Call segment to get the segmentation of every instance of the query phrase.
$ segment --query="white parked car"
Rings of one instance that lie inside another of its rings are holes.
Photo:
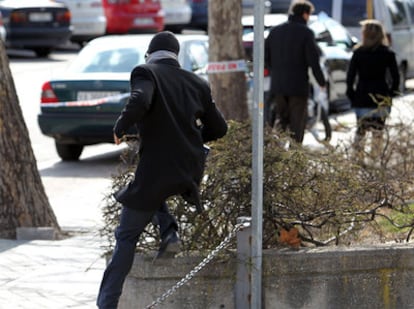
[[[191,20],[192,15],[192,11],[191,6],[188,0],[161,0],[161,6],[164,13],[164,24],[166,30],[170,30],[174,32],[180,32]]]
[[[71,40],[73,42],[82,44],[94,38],[104,35],[106,31],[106,19],[101,0],[55,0],[56,2],[60,2],[66,5],[69,9],[71,13],[71,22],[73,29]]]

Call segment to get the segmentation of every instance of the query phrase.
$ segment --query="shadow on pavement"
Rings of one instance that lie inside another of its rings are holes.
[[[28,243],[28,241],[9,239],[0,239],[0,253],[14,248],[26,243]]]
[[[76,161],[60,161],[49,167],[39,170],[41,177],[76,177],[89,178],[103,177],[105,178],[110,177],[117,172],[118,167],[120,164],[120,156],[123,150],[115,150],[117,151],[108,152]]]
[[[10,61],[23,63],[26,62],[42,62],[46,61],[55,62],[60,62],[67,61],[64,59],[59,59],[55,57],[64,54],[77,54],[80,50],[79,46],[75,45],[64,45],[60,47],[53,50],[52,51],[49,56],[45,57],[38,57],[34,51],[26,49],[7,49],[6,52],[8,56]]]

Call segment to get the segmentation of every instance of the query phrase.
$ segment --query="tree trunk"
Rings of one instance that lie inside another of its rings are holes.
[[[0,238],[16,238],[16,227],[53,227],[59,233],[60,229],[53,211],[50,205],[43,186],[37,167],[28,132],[18,100],[14,83],[9,66],[9,61],[5,49],[4,43],[0,41],[0,163],[1,168],[0,177]]]
[[[211,0],[208,7],[209,13],[208,27],[209,39],[209,62],[218,62],[231,61],[245,59],[245,55],[242,42],[241,7],[241,0]],[[221,73],[215,73],[209,74],[209,79],[212,89],[213,98],[215,99],[218,106],[226,119],[239,120],[246,120],[249,116],[247,102],[246,72],[225,72]]]

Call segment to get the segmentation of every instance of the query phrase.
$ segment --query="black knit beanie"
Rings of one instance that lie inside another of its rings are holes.
[[[173,33],[169,31],[164,31],[157,33],[152,39],[149,45],[147,52],[149,54],[159,50],[165,50],[173,52],[178,55],[180,47],[177,39]]]

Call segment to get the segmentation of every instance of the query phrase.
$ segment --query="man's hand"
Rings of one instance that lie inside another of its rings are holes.
[[[115,133],[114,133],[113,137],[114,135],[114,141],[116,145],[118,145],[122,142],[120,138],[119,139]]]

